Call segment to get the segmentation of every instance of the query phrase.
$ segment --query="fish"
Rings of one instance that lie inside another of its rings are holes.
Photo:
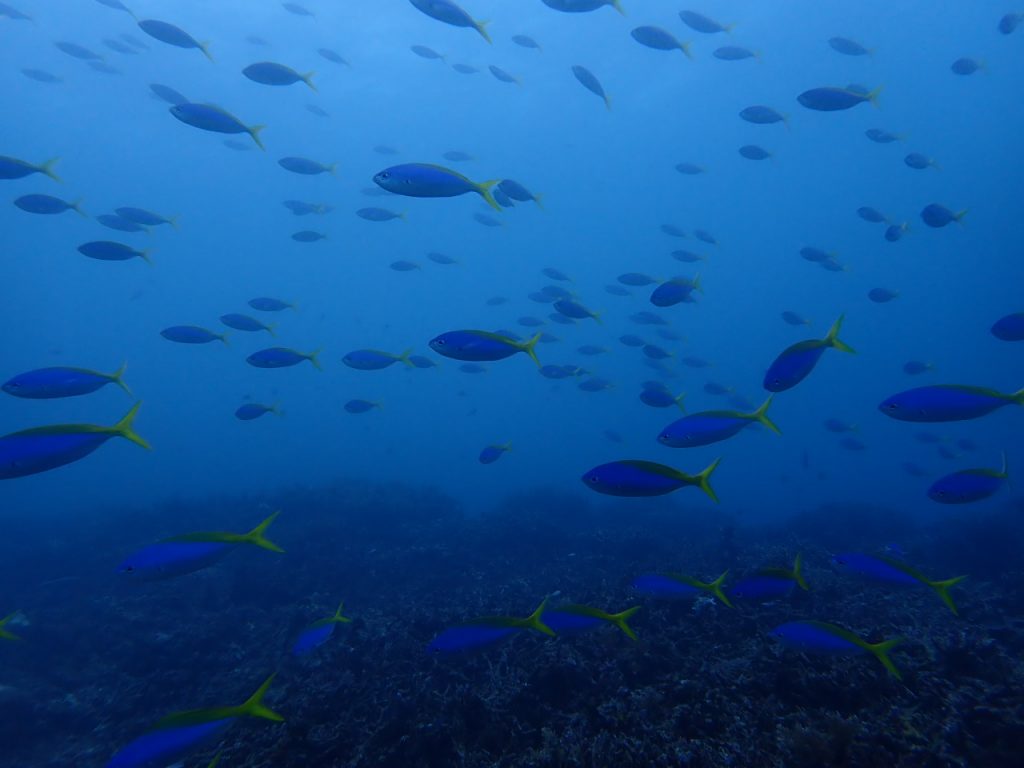
[[[733,606],[727,595],[723,592],[722,587],[730,571],[727,570],[711,582],[705,582],[684,574],[671,572],[663,574],[646,574],[636,578],[631,584],[632,589],[646,596],[663,599],[694,599],[704,593],[709,594],[730,608]]]
[[[877,287],[870,290],[867,295],[870,300],[876,303],[888,303],[899,296],[899,292],[880,287]]]
[[[788,125],[788,117],[771,107],[763,105],[753,105],[745,108],[739,112],[739,117],[743,120],[750,123],[762,125],[766,125],[778,123],[783,123]]]
[[[276,405],[268,405],[260,403],[246,403],[236,409],[234,415],[239,420],[248,421],[257,419],[269,413],[273,413],[282,417],[283,414]]]
[[[277,312],[289,309],[297,310],[298,308],[296,304],[271,297],[257,297],[248,301],[248,305],[252,308],[261,311]]]
[[[227,346],[227,334],[217,334],[203,327],[191,325],[181,325],[165,328],[159,333],[162,337],[170,341],[186,344],[204,344],[219,340]]]
[[[857,427],[854,425],[836,418],[829,418],[824,421],[823,424],[826,430],[837,434],[848,433],[857,431]]]
[[[1002,457],[1002,469],[975,468],[962,470],[949,474],[935,481],[926,493],[930,499],[939,503],[950,504],[960,504],[977,502],[992,496],[1008,483],[1008,476],[1005,452]]]
[[[174,229],[178,229],[177,217],[167,217],[141,208],[124,206],[115,209],[115,214],[134,223],[147,227],[158,226],[164,224],[168,224]]]
[[[533,348],[542,336],[540,332],[527,341],[516,340],[506,335],[479,330],[456,330],[441,334],[429,342],[430,348],[445,357],[468,362],[489,362],[505,359],[519,352],[525,352],[540,369],[541,365]]]
[[[548,266],[542,269],[541,273],[545,276],[553,280],[564,282],[573,282],[572,278],[565,272],[557,268]],[[568,292],[564,289],[553,286],[546,286],[545,292],[560,298],[568,297]],[[553,292],[551,289],[555,289]]]
[[[690,48],[690,43],[680,41],[668,31],[660,27],[654,26],[641,26],[633,29],[630,33],[634,40],[644,46],[652,49],[666,51],[679,50],[689,59],[693,58]]]
[[[232,329],[246,332],[255,332],[266,331],[272,336],[276,336],[274,326],[266,324],[257,319],[247,315],[236,313],[230,313],[219,316],[220,321],[225,325]]]
[[[890,675],[899,680],[901,676],[899,671],[888,655],[893,648],[904,641],[902,636],[877,643],[870,643],[863,640],[848,630],[834,624],[810,620],[789,622],[778,626],[768,634],[788,648],[801,652],[834,655],[855,655],[867,652],[872,653],[885,668]]]
[[[34,68],[24,68],[20,70],[23,75],[31,79],[41,83],[54,84],[63,82],[63,78],[55,75],[45,70]]]
[[[280,347],[273,347],[257,351],[246,358],[246,362],[253,367],[268,369],[272,369],[295,366],[307,359],[317,370],[324,370],[318,359],[319,349],[309,353],[303,353],[293,349]]]
[[[684,238],[688,237],[687,233],[679,227],[671,224],[662,224],[659,228],[663,233],[671,237]]]
[[[170,106],[169,111],[174,117],[185,124],[205,131],[229,134],[248,133],[260,149],[265,149],[259,135],[266,126],[262,125],[246,126],[233,115],[219,107],[212,105],[187,102]]]
[[[553,305],[555,310],[559,313],[575,320],[580,320],[590,318],[601,324],[600,313],[592,311],[581,303],[571,298],[560,298]]]
[[[694,176],[703,174],[707,172],[707,169],[703,166],[690,162],[679,162],[674,167],[675,170],[682,175]]]
[[[336,163],[326,164],[308,158],[292,156],[288,156],[278,160],[278,165],[284,169],[297,174],[304,175],[318,175],[324,173],[328,173],[334,176],[336,169]]]
[[[153,728],[120,749],[107,764],[105,768],[152,768],[156,766],[167,766],[221,740],[225,732],[240,719],[246,717],[263,719],[275,722],[283,722],[284,718],[266,706],[263,700],[275,676],[271,675],[245,702],[237,706],[195,710],[172,714],[157,722]]]
[[[55,173],[54,167],[60,158],[52,158],[38,165],[16,158],[9,156],[0,155],[0,180],[10,180],[23,178],[35,173],[40,173],[47,176],[56,181],[61,182],[60,177]]]
[[[443,62],[446,60],[445,56],[439,53],[430,47],[422,45],[413,45],[409,47],[413,53],[422,58],[430,60],[439,60]]]
[[[679,12],[680,18],[685,25],[698,32],[706,34],[714,34],[718,33],[729,32],[733,29],[734,25],[725,25],[701,13],[691,10],[683,10]]]
[[[657,286],[652,292],[649,298],[651,304],[658,307],[665,308],[681,303],[695,303],[693,293],[702,291],[699,274],[692,279],[682,276],[673,277]]]
[[[787,324],[795,326],[807,326],[811,325],[811,322],[797,313],[788,310],[781,313],[781,317]]]
[[[489,65],[488,69],[495,78],[500,81],[511,84],[522,85],[520,78],[509,73],[503,69],[495,65]]]
[[[796,584],[804,591],[809,591],[809,586],[802,572],[802,555],[798,553],[794,560],[792,569],[773,567],[766,567],[757,570],[754,575],[740,581],[729,592],[730,596],[743,599],[764,600],[786,595]]]
[[[756,51],[741,46],[731,45],[726,45],[716,49],[711,53],[715,58],[725,61],[740,61],[750,59],[760,59],[760,54]]]
[[[888,218],[876,209],[866,206],[862,206],[856,210],[858,216],[865,221],[871,223],[888,223]]]
[[[330,117],[330,113],[325,110],[317,105],[313,104],[307,104],[306,107],[307,111],[317,116],[322,118],[326,118]]]
[[[543,208],[541,203],[542,195],[533,193],[520,183],[511,179],[504,179],[499,182],[498,187],[501,191],[513,200],[520,202],[532,202],[536,203],[538,207]]]
[[[346,66],[351,66],[347,60],[340,54],[334,50],[329,48],[317,48],[317,53],[327,60],[333,63]]]
[[[333,206],[325,204],[313,203],[295,200],[285,200],[282,204],[292,212],[295,216],[302,216],[312,214],[323,215],[333,211]]]
[[[921,583],[931,588],[954,615],[958,615],[958,610],[948,590],[968,577],[960,576],[943,580],[931,580],[908,564],[887,555],[879,554],[874,555],[852,552],[833,555],[832,561],[835,565],[846,571],[860,576],[872,581],[900,586],[915,586]]]
[[[572,65],[571,70],[575,78],[582,86],[595,95],[602,99],[607,109],[611,111],[611,101],[597,77],[588,69],[581,65]]]
[[[581,354],[589,356],[600,355],[608,352],[609,351],[607,347],[595,345],[582,345],[576,349]]]
[[[16,375],[4,383],[0,389],[13,396],[28,399],[51,399],[80,396],[92,393],[111,383],[116,384],[130,396],[133,394],[122,379],[127,367],[127,362],[113,373],[107,374],[88,369],[71,367],[52,367],[37,369]]]
[[[341,602],[333,615],[316,621],[304,629],[293,644],[291,650],[293,656],[298,657],[306,655],[327,642],[333,634],[336,627],[340,624],[351,623],[352,619],[341,614],[345,603]]]
[[[866,93],[841,87],[820,87],[806,90],[797,97],[797,101],[806,108],[817,111],[837,111],[846,110],[864,103],[870,103],[876,106],[881,87]]]
[[[706,257],[688,250],[681,249],[670,252],[670,256],[676,260],[685,263],[695,263],[705,261]]]
[[[534,630],[553,637],[556,633],[544,623],[543,616],[549,599],[545,598],[533,613],[524,618],[508,616],[490,616],[478,618],[464,624],[444,630],[427,645],[427,652],[435,654],[454,654],[476,650],[492,645],[523,630]]]
[[[511,450],[511,442],[501,444],[496,444],[488,445],[480,451],[478,458],[479,463],[484,464],[491,464],[495,462],[505,453]]]
[[[954,212],[940,204],[932,203],[923,208],[920,215],[925,224],[933,228],[941,228],[953,222],[961,223],[968,211],[966,208],[958,212]]]
[[[384,222],[398,219],[405,220],[406,216],[404,212],[395,212],[387,209],[376,207],[360,208],[356,211],[356,215],[366,220],[374,222]]]
[[[899,224],[893,224],[887,227],[884,234],[885,240],[889,242],[898,242],[910,228],[908,222],[904,222]]]
[[[610,284],[605,286],[605,292],[611,295],[621,297],[625,297],[633,295],[627,289],[620,285]]]
[[[305,243],[310,243],[317,242],[321,240],[327,239],[327,235],[318,231],[308,230],[304,230],[293,233],[290,238],[296,242]]]
[[[966,76],[971,75],[985,68],[984,63],[969,57],[962,57],[957,59],[951,64],[950,68],[953,73],[962,76]]]
[[[826,350],[832,348],[848,353],[853,354],[854,350],[837,337],[844,319],[841,315],[833,325],[824,339],[805,340],[792,345],[782,352],[771,365],[765,375],[763,385],[766,390],[772,392],[780,392],[790,389],[798,384],[811,373]]]
[[[149,228],[115,214],[101,214],[96,217],[96,222],[106,227],[117,231],[131,233],[138,233],[140,232],[149,233]]]
[[[127,245],[113,241],[91,241],[81,245],[76,249],[83,255],[92,259],[108,261],[123,261],[138,257],[151,265],[148,249],[139,251]]]
[[[647,343],[644,339],[634,334],[626,334],[619,337],[619,341],[626,346],[637,348],[645,346]]]
[[[317,89],[312,80],[316,72],[300,73],[289,67],[278,63],[265,61],[252,64],[242,69],[242,74],[251,81],[264,85],[275,86],[287,86],[299,82],[303,82],[316,93]]]
[[[427,357],[419,355],[410,355],[409,360],[413,367],[419,369],[428,369],[438,367],[437,363]]]
[[[712,474],[719,464],[721,459],[716,459],[698,474],[692,475],[662,464],[641,460],[621,460],[599,465],[586,472],[581,479],[590,489],[603,494],[624,497],[647,497],[664,495],[687,486],[696,486],[717,503],[718,499],[709,481]]]
[[[379,409],[383,407],[381,403],[359,399],[353,399],[346,402],[343,409],[350,414],[361,414],[366,413],[374,409]]]
[[[902,141],[905,139],[902,135],[893,133],[883,129],[874,128],[865,130],[865,136],[870,140],[876,143],[884,144]]]
[[[880,411],[896,420],[927,423],[969,420],[982,417],[1008,405],[1024,405],[1024,389],[1007,394],[983,387],[949,384],[941,384],[910,389],[888,397],[878,406]]]
[[[582,391],[594,393],[609,390],[614,388],[614,383],[600,377],[592,376],[576,386]]]
[[[1001,17],[998,23],[997,28],[1000,33],[1004,35],[1012,34],[1024,19],[1024,13],[1016,13],[1010,12]]]
[[[132,426],[141,405],[137,402],[124,417],[111,427],[88,424],[63,424],[27,429],[0,437],[0,480],[23,477],[55,469],[80,460],[91,454],[113,437],[121,437],[148,450],[152,447],[134,431]]]
[[[685,411],[683,401],[685,397],[685,392],[675,396],[663,386],[655,387],[651,387],[645,386],[641,391],[639,398],[643,403],[651,407],[662,408],[677,406],[680,410]]]
[[[620,274],[616,279],[624,285],[636,287],[641,287],[660,282],[658,279],[642,273],[631,272]]]
[[[473,66],[462,63],[457,63],[452,65],[453,70],[462,74],[474,74],[480,71],[479,69]]]
[[[913,169],[922,170],[932,167],[938,169],[939,165],[935,160],[920,153],[909,153],[904,158],[904,164]]]
[[[1003,341],[1024,341],[1024,312],[1018,312],[1009,314],[1002,317],[993,324],[990,331],[993,336]]]
[[[568,635],[588,631],[606,625],[615,626],[634,641],[638,639],[635,633],[628,623],[628,619],[641,609],[638,605],[614,614],[587,605],[569,604],[545,610],[543,617],[543,622],[558,635]]]
[[[190,35],[178,27],[170,23],[158,20],[149,19],[137,21],[139,28],[149,36],[164,43],[177,47],[188,49],[199,49],[212,63],[213,59],[209,51],[209,43],[197,41]]]
[[[499,183],[498,179],[476,183],[461,174],[441,166],[423,163],[410,163],[390,167],[377,173],[373,178],[374,182],[383,189],[405,196],[434,198],[439,197],[454,197],[470,192],[478,194],[496,211],[502,210],[491,193],[491,188]]]
[[[546,6],[554,10],[569,13],[576,13],[591,12],[607,6],[613,8],[623,15],[626,15],[622,6],[620,0],[541,0]]]
[[[870,55],[872,51],[866,48],[858,42],[845,37],[835,36],[827,41],[829,46],[834,50],[839,53],[850,56],[859,56]]]
[[[522,34],[517,34],[510,37],[513,43],[522,47],[539,51],[542,51],[540,44],[530,36]]]
[[[747,144],[740,147],[738,151],[741,156],[747,159],[758,161],[768,159],[772,157],[772,153],[758,145],[751,145]]]
[[[668,320],[657,314],[646,310],[629,315],[629,319],[636,324],[662,326],[668,325]]]
[[[71,57],[86,61],[102,61],[103,57],[91,50],[83,46],[73,42],[65,41],[58,41],[53,44],[61,51]]]
[[[447,160],[454,162],[466,162],[475,160],[475,157],[469,153],[459,150],[450,150],[443,153],[442,157],[443,157]]]
[[[451,0],[409,0],[412,6],[426,15],[438,21],[455,27],[475,29],[488,43],[493,42],[485,28],[488,22],[475,20],[461,7]]]
[[[348,353],[343,357],[342,361],[346,366],[354,369],[367,371],[384,369],[397,362],[403,362],[407,367],[412,367],[409,357],[413,350],[408,349],[398,355],[374,349],[359,349]]]
[[[81,208],[81,199],[71,202],[52,196],[44,194],[28,194],[16,198],[12,203],[18,208],[29,213],[44,215],[56,215],[71,210],[84,217],[88,217]]]
[[[283,549],[265,536],[267,530],[279,515],[280,511],[275,511],[250,531],[244,533],[220,532],[196,532],[168,538],[146,546],[125,557],[115,569],[118,573],[136,580],[152,581],[170,579],[193,573],[216,564],[241,546],[251,546],[277,553],[284,553]]]
[[[657,439],[662,445],[675,448],[697,447],[712,444],[730,438],[754,423],[759,423],[781,436],[781,430],[766,416],[774,396],[769,396],[759,408],[751,412],[731,411],[724,410],[699,412],[687,415],[675,421],[662,430]]]
[[[32,17],[28,15],[8,4],[0,2],[0,17],[5,17],[15,21],[22,20],[31,21]]]

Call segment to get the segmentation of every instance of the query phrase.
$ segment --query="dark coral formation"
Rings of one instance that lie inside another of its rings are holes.
[[[675,500],[590,506],[580,498],[540,491],[508,501],[484,518],[466,518],[444,495],[428,489],[341,484],[331,488],[287,490],[273,499],[234,498],[169,504],[157,509],[106,510],[70,521],[8,520],[0,547],[0,584],[32,623],[15,628],[26,641],[0,645],[0,765],[47,768],[102,766],[113,752],[169,711],[238,702],[275,668],[280,671],[268,702],[288,718],[284,725],[242,722],[226,738],[221,766],[390,766],[406,768],[453,766],[786,766],[1017,766],[1024,751],[1024,596],[1019,558],[1024,539],[1020,504],[983,516],[946,517],[941,523],[917,524],[883,510],[838,507],[804,512],[776,528],[750,528],[730,519],[685,511]],[[633,622],[641,638],[635,644],[613,628],[556,639],[525,633],[486,651],[459,658],[433,658],[424,647],[439,630],[480,614],[528,614],[545,594],[618,611],[637,601],[627,587],[631,578],[647,571],[679,570],[709,579],[728,566],[734,576],[762,565],[785,565],[803,551],[812,590],[766,606],[647,602]],[[192,530],[246,530],[274,506],[284,509],[271,534],[288,552],[241,551],[206,572],[163,583],[134,583],[113,573],[120,556],[158,538]],[[801,617],[837,621],[874,640],[901,634],[910,640],[893,655],[905,678],[897,683],[871,657],[807,657],[778,648],[766,634],[776,624]],[[962,613],[958,619],[927,588],[898,591],[859,582],[830,569],[829,551],[870,550],[897,539],[920,570],[934,577],[972,575],[955,593]],[[288,645],[306,624],[331,613],[341,598],[355,620],[315,653],[298,661],[287,656]],[[197,755],[187,766],[204,766],[210,755]]]

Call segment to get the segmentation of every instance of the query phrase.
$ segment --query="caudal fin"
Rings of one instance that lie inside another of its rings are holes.
[[[352,619],[343,615],[342,612],[344,604],[342,600],[339,605],[336,611],[331,620],[336,623],[351,623]]]
[[[407,366],[411,368],[415,368],[415,364],[411,360],[411,356],[414,350],[410,348],[403,351],[399,356],[399,360]]]
[[[127,368],[127,363],[125,361],[119,369],[109,376],[110,381],[114,382],[126,392],[129,396],[133,396],[133,394],[127,385],[123,380],[123,376]]]
[[[765,402],[755,411],[749,415],[750,419],[757,421],[777,434],[782,434],[779,428],[767,417],[767,411],[773,400],[774,395],[769,395]]]
[[[12,641],[19,640],[20,638],[4,628],[15,616],[18,612],[14,612],[0,620],[0,639]]]
[[[307,355],[307,358],[316,369],[320,371],[324,371],[322,365],[320,362],[318,357],[322,350],[321,349],[317,349]]]
[[[901,674],[889,656],[889,652],[896,646],[906,641],[903,637],[898,637],[878,643],[864,643],[864,648],[872,653],[892,676],[898,680],[902,679]]]
[[[207,59],[212,62],[214,62],[212,55],[209,50],[209,41],[203,42],[197,44],[199,48]]]
[[[797,584],[805,591],[809,591],[809,586],[802,572],[802,554],[798,553],[794,560],[793,573],[793,577]]]
[[[277,722],[283,722],[284,718],[263,704],[263,700],[276,674],[271,674],[263,684],[241,705],[237,708],[238,712],[238,716],[244,716],[261,718]]]
[[[125,416],[112,427],[110,428],[110,432],[117,436],[122,437],[148,450],[151,450],[151,445],[133,430],[133,423],[142,402],[137,402]]]
[[[266,126],[261,124],[246,128],[248,132],[256,144],[260,149],[265,151],[265,147],[259,135]]]
[[[524,620],[524,626],[529,629],[533,629],[551,636],[557,635],[553,630],[542,621],[542,617],[548,602],[548,598],[545,598],[542,602],[532,614]]]
[[[482,20],[474,22],[474,27],[483,38],[490,44],[492,41],[490,36],[485,27],[490,23],[486,20]]]
[[[728,570],[726,570],[716,579],[712,582],[705,585],[705,589],[728,607],[732,608],[733,606],[731,602],[722,590],[722,586],[728,574]]]
[[[836,349],[840,351],[853,354],[855,350],[839,339],[838,335],[842,325],[845,315],[840,315],[830,329],[824,341],[825,345]]]
[[[59,162],[60,158],[51,158],[42,163],[36,170],[45,175],[62,184],[63,180],[54,172],[54,166]]]
[[[715,492],[710,484],[710,477],[720,463],[721,459],[717,458],[710,465],[697,475],[691,478],[698,487],[710,497],[717,504],[719,500]]]
[[[524,342],[517,342],[519,349],[529,355],[538,367],[538,368],[542,367],[535,351],[535,347],[542,335],[542,332],[539,332],[530,339]]]
[[[311,89],[315,92],[318,92],[318,90],[312,81],[312,79],[316,73],[315,71],[311,71],[301,76],[301,78],[307,85]]]
[[[249,544],[278,553],[284,553],[284,550],[276,544],[265,537],[266,531],[280,513],[279,509],[273,513],[264,520],[257,526],[242,537],[243,542]]]
[[[499,179],[482,182],[476,186],[476,191],[483,197],[490,207],[499,212],[502,212],[502,208],[497,202],[493,196],[491,189],[502,181]]]
[[[968,577],[965,575],[945,580],[935,581],[929,580],[925,582],[929,586],[936,591],[939,597],[955,615],[958,615],[958,610],[949,592],[950,588]]]
[[[621,15],[625,16],[626,13],[621,4],[620,0],[611,0],[611,4]]]
[[[635,606],[618,613],[609,615],[609,621],[617,627],[631,639],[635,641],[638,639],[636,633],[628,624],[628,619],[640,610],[641,606]]]

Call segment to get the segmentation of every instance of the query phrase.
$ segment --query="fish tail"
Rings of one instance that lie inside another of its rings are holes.
[[[542,367],[535,351],[535,347],[543,333],[539,332],[525,342],[516,342],[520,350],[528,354],[538,367],[538,368]]]
[[[840,315],[832,326],[827,335],[825,341],[826,346],[832,347],[840,351],[853,354],[855,350],[843,342],[838,337],[845,315]]]
[[[884,88],[884,86],[878,86],[867,94],[866,98],[875,108],[879,108],[879,104],[878,97]]]
[[[481,20],[479,21],[474,21],[474,27],[483,38],[490,44],[493,42],[485,27],[490,23],[489,20]]]
[[[692,290],[703,294],[704,292],[701,282],[701,273],[697,273],[694,278],[692,282]]]
[[[641,606],[635,606],[618,613],[609,615],[608,619],[617,627],[631,639],[635,641],[638,639],[636,633],[628,624],[628,619],[640,610]]]
[[[793,576],[797,584],[805,591],[809,591],[809,586],[802,572],[802,554],[798,553],[794,561],[793,572]]]
[[[54,166],[58,163],[60,159],[58,156],[47,160],[37,167],[37,171],[48,176],[59,183],[63,183],[63,180],[54,172]]]
[[[80,198],[70,203],[70,208],[83,217],[88,218],[88,214],[83,211],[81,207],[83,200]]]
[[[228,339],[228,332],[224,332],[217,337],[222,341],[225,346],[230,346]]]
[[[765,402],[755,411],[750,415],[751,419],[757,421],[777,434],[782,435],[781,430],[767,417],[767,411],[773,400],[774,395],[769,395]]]
[[[276,402],[271,405],[269,411],[282,418],[285,417],[285,411],[280,408],[280,402]]]
[[[544,206],[542,203],[543,194],[534,194],[532,199],[535,203],[541,210],[545,210]]]
[[[269,527],[280,514],[280,510],[273,513],[265,519],[256,527],[241,537],[241,543],[245,543],[249,544],[278,553],[284,553],[283,549],[268,539],[264,535]]]
[[[896,646],[906,641],[904,637],[898,637],[878,643],[864,643],[863,647],[872,653],[891,675],[898,680],[902,679],[901,674],[889,656],[889,652]]]
[[[624,16],[627,14],[621,4],[621,0],[611,0],[611,4],[614,9]]]
[[[206,768],[215,768],[218,764],[223,753],[223,750],[219,750],[215,755],[211,761]]]
[[[684,41],[679,44],[680,49],[683,53],[689,60],[693,59],[691,48],[691,43],[688,41]]]
[[[179,227],[178,221],[179,215],[168,217],[164,220],[175,230],[180,230],[180,225]]]
[[[276,338],[277,335],[275,329],[275,324],[266,324],[264,327],[267,331],[272,337]]]
[[[208,41],[198,43],[198,47],[210,62],[214,62],[212,55],[209,50],[210,41]]]
[[[125,416],[112,427],[108,430],[111,434],[122,437],[148,450],[151,450],[151,445],[133,430],[133,423],[142,402],[137,402]]]
[[[144,249],[138,253],[139,257],[149,265],[153,267],[153,263],[149,256],[151,252],[151,249]]]
[[[512,442],[510,441],[498,446],[503,452],[507,452],[511,450],[512,448]]]
[[[728,607],[733,608],[732,604],[721,588],[727,576],[729,571],[725,570],[716,580],[705,585],[705,589]]]
[[[710,477],[720,463],[721,459],[716,459],[701,472],[693,478],[700,489],[708,495],[717,504],[719,500],[715,492],[710,484]]]
[[[548,599],[546,596],[541,603],[530,616],[525,619],[524,624],[526,628],[536,630],[554,637],[556,633],[547,625],[542,620],[542,616],[547,607]]]
[[[260,132],[267,126],[259,124],[249,127],[246,129],[256,144],[260,149],[265,151],[265,147],[259,136]]]
[[[343,616],[342,611],[343,611],[344,601],[340,602],[336,611],[331,620],[335,623],[351,623],[352,619],[348,617]]]
[[[495,211],[502,212],[502,209],[491,193],[491,188],[500,183],[501,179],[496,179],[483,182],[475,186],[476,190]]]
[[[607,112],[612,110],[611,99],[609,95],[605,94],[603,97]]]
[[[320,349],[316,349],[307,356],[307,358],[316,369],[323,372],[322,364],[321,364],[318,357],[322,350]]]
[[[681,392],[678,396],[674,398],[674,402],[679,409],[685,413],[685,406],[684,404],[685,392]]]
[[[302,80],[315,92],[319,92],[315,85],[312,81],[312,78],[316,75],[316,71],[311,71],[301,76]]]
[[[968,577],[965,575],[945,580],[937,581],[924,580],[926,584],[936,591],[939,597],[954,614],[958,616],[958,610],[949,592],[950,588]]]
[[[968,213],[970,209],[963,209],[954,215],[954,218],[957,222],[962,224],[962,220]]]
[[[398,359],[408,367],[413,368],[416,366],[410,359],[412,354],[414,350],[412,348],[408,348],[399,355]]]
[[[17,614],[17,610],[0,620],[0,639],[13,641],[16,640],[20,640],[20,638],[4,628]]]
[[[277,722],[283,722],[284,718],[263,704],[263,699],[267,692],[275,676],[276,673],[269,676],[265,682],[241,705],[237,708],[238,712],[238,716],[244,716],[261,718]]]
[[[127,368],[127,361],[122,366],[109,377],[111,381],[115,383],[125,391],[129,396],[133,396],[133,394],[123,380],[123,376]]]

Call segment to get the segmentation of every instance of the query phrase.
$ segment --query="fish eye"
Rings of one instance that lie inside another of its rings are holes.
[[[888,405],[889,410],[893,410],[897,409],[898,405],[894,402],[890,402]]]
[[[387,179],[390,178],[390,173],[387,171],[383,171],[378,174],[379,178],[383,179]]]
[[[594,474],[589,477],[589,482],[594,483],[595,483],[599,482],[600,478],[597,474]]]

